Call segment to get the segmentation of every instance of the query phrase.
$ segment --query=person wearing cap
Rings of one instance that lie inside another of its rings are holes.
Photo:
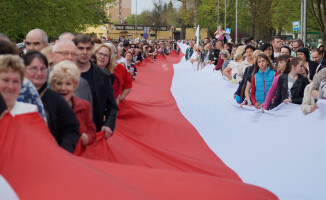
[[[317,66],[318,68],[318,63],[310,60],[310,56],[309,51],[307,48],[301,47],[299,48],[298,48],[296,53],[297,55],[297,57],[299,57],[303,60],[304,66],[308,71],[308,76],[309,80],[313,80],[313,78],[316,72]]]

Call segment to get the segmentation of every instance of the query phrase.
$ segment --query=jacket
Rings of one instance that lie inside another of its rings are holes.
[[[309,79],[312,80],[313,80],[313,78],[316,72],[317,66],[318,68],[318,63],[313,61],[308,61],[309,65]]]
[[[244,96],[244,90],[246,87],[247,81],[249,81],[248,78],[251,78],[251,75],[253,71],[254,67],[255,66],[249,66],[251,67],[247,67],[244,72],[243,77],[244,77],[240,82],[239,86],[236,92],[235,91],[235,95],[236,95],[240,96],[242,101],[243,101],[245,97]],[[241,90],[243,90],[243,95],[241,95]],[[238,75],[237,76],[238,78]],[[250,81],[251,83],[251,80]]]
[[[269,68],[264,72],[261,72],[260,70],[254,74],[254,75],[252,78],[252,82],[251,99],[254,106],[257,102],[260,104],[264,103],[266,97],[269,89],[271,86],[274,78],[277,73]]]
[[[98,132],[101,130],[102,126],[106,126],[110,127],[112,131],[114,131],[118,109],[116,103],[113,92],[110,76],[108,72],[102,69],[91,61],[91,67],[93,67],[93,71],[94,89],[95,89],[93,99],[93,120]],[[105,120],[102,119],[105,117]]]
[[[214,63],[212,64],[217,65],[219,58],[220,50],[216,49],[215,49],[211,51],[209,55],[209,60],[214,61]]]
[[[38,91],[44,106],[47,117],[48,125],[50,131],[56,140],[59,145],[60,146],[70,152],[73,153],[79,138],[79,123],[73,111],[63,97],[49,88],[48,89],[46,81],[44,84]]]
[[[307,85],[305,90],[304,91],[304,95],[301,107],[302,112],[305,114],[309,114],[311,111],[311,107],[314,105],[315,101],[314,97],[310,93],[314,90],[318,90],[319,88],[319,86],[322,80],[326,78],[326,68],[322,68],[318,73],[316,73],[312,81],[309,85]]]
[[[291,91],[291,97],[292,103],[297,104],[301,104],[302,102],[305,88],[309,83],[309,82],[308,78],[300,74],[299,74],[297,79],[294,83],[290,91]],[[288,99],[289,98],[288,91],[288,74],[282,74],[279,78],[278,85],[277,83],[276,95],[274,101],[271,106],[271,110],[272,109],[278,106],[284,99]]]
[[[73,110],[78,120],[80,125],[79,128],[79,135],[80,137],[82,133],[86,133],[89,141],[88,144],[92,144],[95,141],[96,137],[96,128],[92,119],[91,112],[91,108],[89,102],[86,101],[75,96],[72,97],[73,106]]]
[[[185,59],[188,60],[191,58],[193,52],[193,48],[192,47],[188,47],[186,50]]]

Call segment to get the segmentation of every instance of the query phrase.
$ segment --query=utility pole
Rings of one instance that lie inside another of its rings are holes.
[[[238,0],[236,0],[236,24],[235,39],[235,43],[238,43]]]
[[[218,1],[218,5],[217,18],[217,28],[218,30],[219,22],[219,0]]]
[[[135,26],[135,34],[134,39],[138,38],[137,37],[137,0],[136,1],[136,13]]]
[[[307,20],[307,0],[304,0],[304,10],[303,25],[303,42],[306,47],[307,45],[306,46],[307,35],[307,22],[306,24]]]
[[[303,38],[303,24],[304,10],[303,12],[304,8],[304,0],[301,0],[301,15],[300,30],[300,34],[302,40]]]
[[[225,0],[225,16],[224,17],[225,21],[224,25],[224,29],[226,29],[226,13],[227,5],[227,1]]]

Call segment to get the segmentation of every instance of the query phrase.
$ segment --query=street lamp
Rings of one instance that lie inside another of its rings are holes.
[[[136,13],[135,26],[135,34],[134,39],[136,39],[137,35],[137,0],[136,1]]]

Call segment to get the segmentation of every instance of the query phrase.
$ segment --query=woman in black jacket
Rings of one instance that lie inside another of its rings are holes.
[[[300,47],[297,51],[297,57],[301,58],[303,61],[304,66],[308,71],[308,76],[309,80],[313,80],[313,78],[316,72],[317,66],[318,68],[318,63],[310,60],[310,54],[308,49],[306,48]]]
[[[45,111],[47,116],[48,126],[50,131],[56,140],[58,145],[70,152],[73,153],[79,138],[79,123],[73,111],[62,96],[49,88],[46,81],[47,75],[47,68],[48,64],[45,56],[39,52],[33,51],[27,53],[24,57],[24,61],[26,68],[25,77],[29,79],[34,85],[37,89],[44,105]]]
[[[287,62],[287,68],[289,68],[292,70],[288,73],[285,73],[281,75],[280,76],[277,87],[276,94],[273,104],[271,105],[271,109],[272,109],[278,106],[281,102],[288,103],[301,104],[303,99],[304,91],[305,87],[309,84],[309,80],[304,76],[301,74],[304,66],[303,60],[297,57],[296,57],[294,58],[289,58]]]

